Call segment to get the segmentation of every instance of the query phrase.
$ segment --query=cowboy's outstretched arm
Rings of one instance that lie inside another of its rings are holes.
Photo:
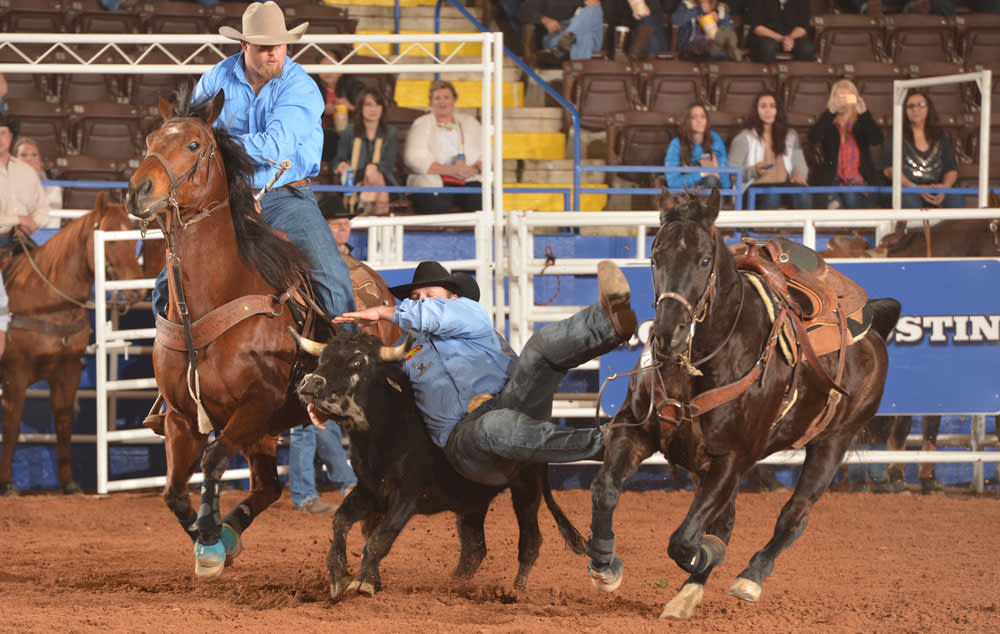
[[[386,306],[377,306],[360,311],[344,313],[334,318],[334,324],[355,323],[369,323],[381,320],[391,321],[395,310],[395,306]]]

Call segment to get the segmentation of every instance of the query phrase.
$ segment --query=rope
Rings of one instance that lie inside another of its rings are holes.
[[[545,254],[545,262],[538,276],[544,276],[547,269],[556,264],[556,259],[552,250],[551,246],[547,245],[544,250]],[[559,295],[561,288],[561,276],[556,276],[557,287],[555,292],[550,299],[542,303],[536,304],[539,306],[546,306],[552,303]]]

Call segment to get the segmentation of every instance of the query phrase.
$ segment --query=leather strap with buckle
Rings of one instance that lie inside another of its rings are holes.
[[[281,187],[286,188],[309,186],[310,182],[310,178],[305,178],[300,180],[285,184]]]

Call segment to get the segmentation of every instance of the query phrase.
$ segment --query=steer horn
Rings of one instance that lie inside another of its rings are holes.
[[[401,360],[410,349],[415,339],[412,331],[409,331],[404,342],[396,346],[382,346],[380,349],[380,356],[383,361],[390,362]]]
[[[290,326],[289,325],[288,329],[298,345],[302,350],[317,357],[319,357],[328,344],[322,344],[304,337],[303,337]]]

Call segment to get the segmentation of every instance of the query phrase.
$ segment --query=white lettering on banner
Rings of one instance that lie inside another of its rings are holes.
[[[928,343],[939,344],[949,342],[949,332],[953,343],[980,343],[985,342],[1000,343],[1000,315],[906,315],[900,317],[890,339],[898,344],[914,344],[922,342],[926,333]]]

